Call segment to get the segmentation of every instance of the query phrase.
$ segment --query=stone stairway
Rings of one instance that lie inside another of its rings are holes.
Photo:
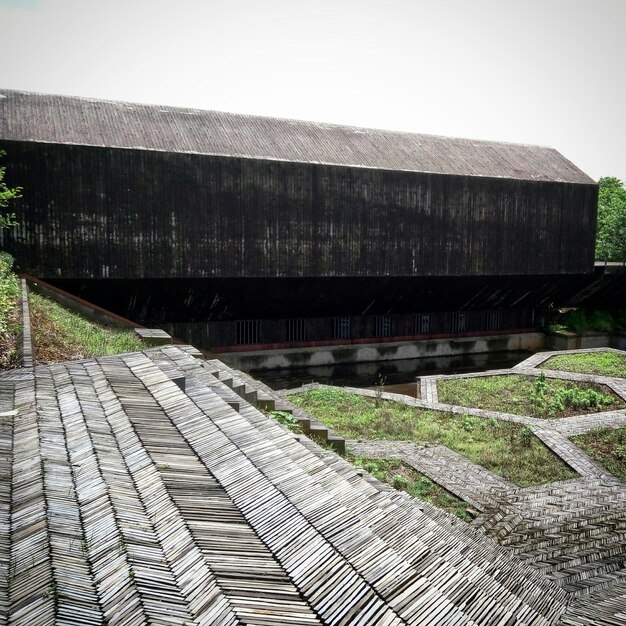
[[[234,370],[224,363],[216,359],[204,361],[197,359],[190,359],[185,357],[196,356],[187,351],[182,355],[178,347],[166,346],[147,349],[144,353],[155,362],[167,362],[181,371],[184,376],[191,372],[198,377],[208,375],[222,384],[221,389],[218,385],[215,390],[234,408],[238,407],[240,398],[266,412],[277,410],[292,413],[297,420],[304,434],[309,435],[317,441],[334,449],[341,453],[345,451],[345,440],[330,429],[301,409],[278,394],[266,385],[254,379],[247,374],[238,370]]]
[[[442,446],[419,447],[409,442],[355,443],[355,451],[370,456],[399,456],[483,512],[471,525],[384,485],[302,434],[297,436],[259,411],[255,404],[279,400],[245,374],[197,358],[195,352],[167,345],[138,354],[39,368],[33,372],[13,373],[0,381],[0,428],[12,424],[5,438],[13,444],[0,455],[0,473],[12,481],[11,491],[0,489],[0,588],[0,624],[18,604],[24,618],[35,624],[41,615],[50,623],[99,624],[113,613],[130,622],[170,623],[275,624],[277,615],[290,624],[344,624],[366,614],[351,598],[365,598],[377,620],[362,617],[361,624],[444,623],[492,623],[582,626],[624,624],[626,588],[626,487],[597,466],[548,425],[540,435],[584,475],[578,479],[521,489]],[[33,595],[35,585],[53,590],[43,598]],[[14,402],[19,406],[19,419],[4,414]],[[162,614],[162,597],[172,598],[167,618]],[[332,596],[320,595],[316,578]],[[198,594],[197,579],[209,595]]]
[[[464,532],[442,532],[442,521],[436,522],[431,516],[418,515],[424,507],[416,508],[414,501],[398,494],[386,496],[387,491],[374,488],[353,469],[341,476],[331,470],[331,465],[318,455],[304,455],[300,444],[293,435],[272,421],[267,419],[248,403],[242,403],[238,413],[228,416],[229,428],[234,428],[235,422],[244,420],[237,432],[256,432],[254,447],[249,449],[251,453],[266,446],[279,447],[282,471],[288,472],[289,463],[297,463],[297,468],[305,469],[309,477],[291,477],[307,494],[324,494],[354,513],[374,533],[369,540],[376,545],[375,535],[382,541],[379,550],[388,549],[412,563],[422,563],[422,557],[415,561],[428,544],[431,550],[447,550],[449,554],[443,559],[437,556],[438,575],[447,580],[458,577],[461,571],[483,568],[483,573],[495,571],[502,567],[511,572],[517,568],[515,562],[507,558],[494,544],[477,542],[476,535]],[[189,362],[186,369],[188,375],[186,389],[189,396],[202,410],[208,410],[210,388],[198,374],[198,369],[193,370]],[[505,603],[511,592],[506,590],[510,583],[508,574],[498,584],[497,601],[491,610],[500,611],[495,605]],[[532,578],[532,596],[538,598],[542,592],[535,585],[541,586],[538,579]],[[457,521],[447,521],[451,529],[463,525]],[[403,531],[399,534],[397,523],[400,519]],[[486,552],[491,556],[486,563],[483,557]],[[389,521],[391,517],[396,523],[391,527]],[[291,483],[283,488],[292,490]],[[340,515],[334,522],[341,524]],[[456,554],[457,548],[464,555]],[[355,483],[360,485],[359,489],[354,488]],[[413,537],[407,545],[407,537]],[[427,543],[420,549],[421,542]],[[523,576],[530,576],[527,570]]]

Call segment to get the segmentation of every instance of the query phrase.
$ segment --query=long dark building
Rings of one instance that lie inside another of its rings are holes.
[[[555,150],[543,147],[449,138],[244,115],[0,90],[0,147],[6,150],[7,181],[25,189],[18,206],[20,226],[0,234],[2,246],[15,256],[18,268],[142,323],[169,325],[178,335],[207,347],[324,342],[533,328],[547,304],[567,302],[593,274],[597,184]]]

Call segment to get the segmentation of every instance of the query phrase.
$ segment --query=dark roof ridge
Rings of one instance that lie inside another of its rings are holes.
[[[402,135],[409,134],[414,136],[447,140],[459,140],[491,145],[506,145],[537,148],[543,148],[551,150],[556,150],[547,144],[535,144],[504,140],[489,140],[472,137],[465,137],[435,133],[425,133],[370,126],[360,126],[336,122],[269,115],[263,115],[222,110],[166,104],[151,103],[92,97],[63,94],[51,94],[46,92],[12,89],[0,87],[0,99],[5,98],[4,91],[29,96],[39,96],[64,98],[95,103],[103,103],[123,106],[152,108],[158,111],[163,109],[182,112],[191,112],[201,114],[212,113],[257,119],[272,120],[289,123],[299,123],[316,125],[322,127],[345,129],[356,131],[378,132]]]
[[[4,139],[153,150],[381,169],[430,173],[591,184],[596,183],[554,148],[521,143],[456,137],[363,127],[342,124],[192,108],[13,90],[0,88],[0,138]],[[198,119],[201,123],[187,123],[186,116]],[[47,112],[45,120],[37,118],[43,111]],[[90,109],[96,109],[101,113],[95,116]],[[51,117],[57,123],[49,124]]]

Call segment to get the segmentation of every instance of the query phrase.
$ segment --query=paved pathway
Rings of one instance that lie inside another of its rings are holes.
[[[472,462],[465,457],[442,445],[430,446],[418,446],[411,442],[377,441],[361,442],[347,441],[348,449],[356,455],[372,458],[400,458],[406,463],[470,504],[480,512],[498,506],[498,496],[515,487],[512,483]]]
[[[562,623],[589,626],[596,623],[611,625],[626,624],[626,616],[619,603],[626,598],[626,486],[576,446],[567,438],[602,426],[613,428],[626,425],[626,409],[547,420],[514,414],[444,404],[438,401],[437,381],[451,376],[427,376],[420,379],[421,399],[371,390],[345,388],[350,391],[372,397],[377,396],[421,408],[516,422],[530,427],[539,439],[579,474],[579,478],[527,488],[521,488],[473,463],[461,455],[443,446],[422,446],[406,441],[347,441],[348,449],[359,456],[399,458],[467,502],[481,513],[471,525],[502,544],[578,600],[572,605],[584,616],[579,622],[566,615]],[[626,379],[540,369],[541,364],[558,352],[535,354],[511,369],[458,375],[463,378],[512,374],[538,376],[541,371],[549,378],[605,384],[626,401]],[[597,606],[587,600],[590,593],[599,600]],[[581,352],[593,352],[607,349],[588,349]]]

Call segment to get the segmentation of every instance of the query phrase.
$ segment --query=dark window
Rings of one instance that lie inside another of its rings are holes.
[[[415,315],[414,326],[414,333],[419,335],[424,334],[430,334],[430,313],[421,313]]]
[[[452,332],[457,333],[466,331],[466,314],[461,312],[455,312],[452,316]]]
[[[243,320],[236,322],[236,343],[241,345],[259,343],[260,341],[261,320]]]
[[[286,334],[288,342],[298,342],[307,340],[307,319],[290,319],[286,321]]]
[[[502,328],[502,317],[503,319],[502,311],[497,310],[493,311],[488,311],[487,314],[486,326],[487,330],[498,330]]]
[[[338,339],[351,339],[351,319],[348,315],[343,317],[337,317],[333,318],[333,338]]]
[[[387,315],[377,315],[375,321],[375,336],[379,337],[392,336],[392,327],[391,316]]]

